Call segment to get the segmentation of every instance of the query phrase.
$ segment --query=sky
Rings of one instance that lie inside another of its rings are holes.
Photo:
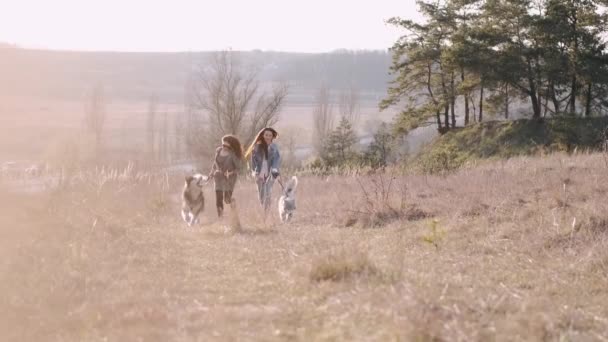
[[[414,0],[225,0],[27,0],[0,0],[0,42],[15,44],[22,47],[65,50],[116,51],[194,51],[230,49],[237,50],[251,50],[255,49],[297,52],[326,52],[341,48],[357,50],[364,49],[388,49],[400,34],[399,30],[385,23],[386,19],[395,16],[416,20],[420,19]]]

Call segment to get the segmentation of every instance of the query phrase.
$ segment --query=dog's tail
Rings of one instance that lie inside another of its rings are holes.
[[[293,175],[290,181],[292,184],[292,189],[295,190],[298,184],[298,180],[297,176]]]

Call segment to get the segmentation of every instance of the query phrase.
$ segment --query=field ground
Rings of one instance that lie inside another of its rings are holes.
[[[207,341],[212,340],[235,341],[326,341],[343,340],[376,341],[555,341],[608,341],[608,165],[603,155],[557,155],[514,159],[478,165],[446,176],[403,175],[391,180],[391,175],[302,177],[298,191],[298,213],[290,225],[279,225],[274,208],[271,222],[262,225],[252,183],[242,180],[236,195],[243,232],[231,232],[226,222],[216,222],[210,188],[206,189],[207,206],[201,226],[187,230],[178,218],[180,177],[85,174],[71,187],[30,194],[0,192],[0,293],[0,339],[4,341]]]

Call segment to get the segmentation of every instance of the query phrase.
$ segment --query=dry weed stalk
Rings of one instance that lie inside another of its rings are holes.
[[[242,227],[238,213],[237,204],[236,205],[236,200],[233,198],[230,204],[231,209],[230,212],[230,227],[233,233],[238,233],[242,232]]]
[[[366,187],[361,177],[356,177],[357,183],[362,194],[363,200],[362,210],[350,210],[350,213],[356,215],[358,218],[350,218],[346,225],[350,226],[358,222],[369,227],[374,227],[385,224],[387,221],[391,221],[400,217],[401,213],[405,207],[406,191],[407,189],[405,185],[401,186],[402,192],[400,197],[401,201],[399,209],[394,208],[390,201],[394,195],[394,188],[397,177],[393,174],[388,176],[383,172],[378,172],[369,178],[372,186]]]

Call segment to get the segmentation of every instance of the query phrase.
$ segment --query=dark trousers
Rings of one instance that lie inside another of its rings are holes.
[[[232,191],[216,191],[216,204],[218,215],[218,217],[221,217],[223,212],[224,206],[224,201],[226,204],[230,204],[232,199]]]

